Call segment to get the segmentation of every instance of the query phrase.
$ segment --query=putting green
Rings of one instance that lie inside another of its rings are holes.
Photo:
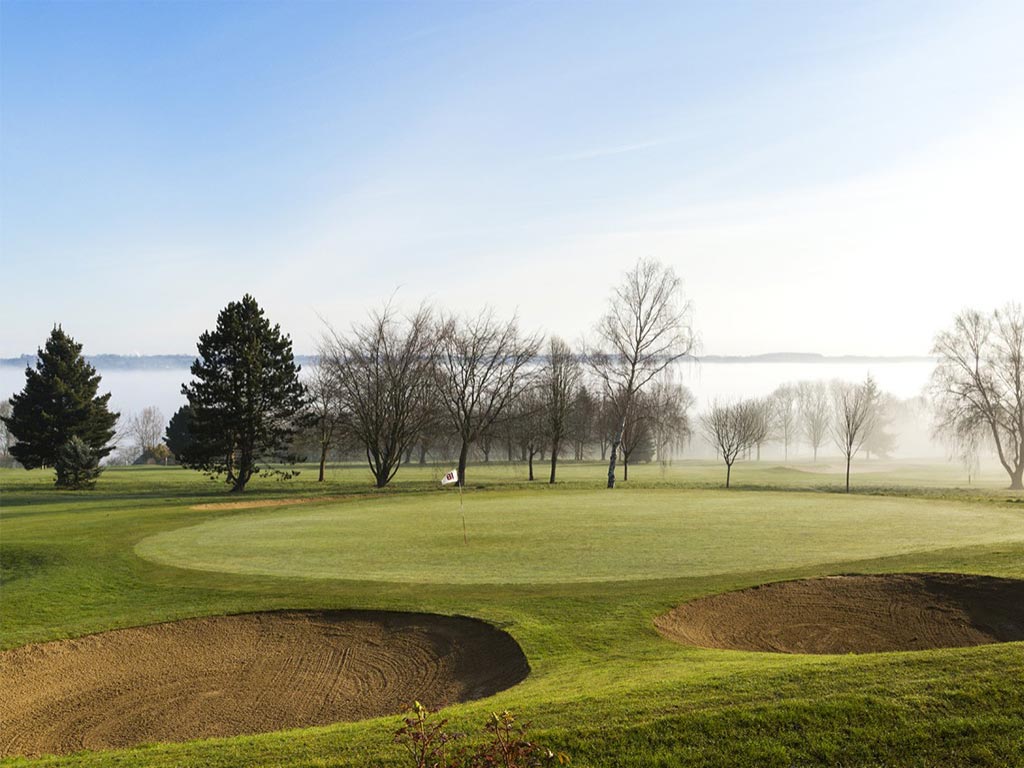
[[[745,572],[854,560],[949,547],[1024,540],[1024,516],[1013,510],[983,504],[834,494],[659,490],[567,491],[537,489],[531,492],[466,494],[465,508],[470,543],[464,545],[456,493],[383,497],[238,513],[148,537],[135,546],[138,556],[164,564],[197,570],[307,578],[416,583],[509,584],[635,580]]]

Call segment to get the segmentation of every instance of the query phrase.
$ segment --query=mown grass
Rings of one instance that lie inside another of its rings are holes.
[[[1024,578],[1024,507],[995,474],[980,487],[960,488],[939,467],[887,466],[854,478],[862,492],[851,500],[834,494],[840,477],[809,467],[743,466],[738,491],[704,490],[721,482],[717,465],[690,462],[669,468],[637,466],[609,503],[598,465],[565,465],[558,489],[524,483],[521,466],[474,467],[467,499],[473,557],[455,569],[441,557],[449,540],[463,553],[456,498],[435,491],[441,468],[403,469],[393,490],[371,491],[361,467],[337,467],[322,486],[307,471],[295,482],[257,481],[243,500],[351,496],[351,500],[255,509],[192,508],[203,503],[239,500],[200,476],[174,467],[110,470],[94,493],[54,492],[48,474],[1,471],[2,647],[190,616],[290,607],[359,607],[434,611],[479,616],[508,629],[522,645],[534,671],[522,684],[495,697],[446,709],[456,729],[472,731],[487,711],[510,707],[532,722],[536,737],[585,766],[712,765],[1024,765],[1024,643],[913,653],[840,657],[784,656],[686,648],[661,639],[650,619],[683,599],[778,579],[829,573],[948,570]],[[312,729],[11,763],[41,765],[286,765],[319,766],[402,765],[400,752],[389,742],[397,717]],[[299,532],[252,574],[193,570],[137,556],[149,543],[176,543],[175,557],[207,557],[185,533],[195,525],[213,532],[214,553],[231,565],[231,538],[259,552],[268,536],[249,536],[251,529],[274,533],[307,515],[316,526]],[[567,539],[592,535],[591,558],[566,559]],[[366,581],[363,568],[403,569],[403,580]],[[657,562],[646,564],[633,550],[644,538],[660,547]],[[514,540],[519,532],[532,540],[529,563],[517,561]],[[529,574],[542,576],[505,583],[475,583],[495,573]],[[672,533],[681,498],[696,519]],[[480,530],[483,506],[492,509],[492,537]],[[618,562],[624,573],[616,580],[585,580],[612,574]],[[366,558],[356,569],[343,566],[357,554]],[[576,523],[590,509],[592,531]],[[620,535],[648,528],[640,540]],[[502,513],[516,519],[501,527]]]

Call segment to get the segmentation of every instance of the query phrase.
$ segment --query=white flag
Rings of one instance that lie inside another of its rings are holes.
[[[458,482],[458,470],[453,470],[449,472],[442,478],[441,483],[442,485],[446,485]]]

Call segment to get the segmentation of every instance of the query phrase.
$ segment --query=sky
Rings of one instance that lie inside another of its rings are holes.
[[[388,300],[410,310],[425,301],[451,312],[518,314],[521,327],[578,341],[591,333],[617,280],[640,257],[658,258],[681,276],[703,353],[737,355],[782,351],[878,355],[927,355],[935,335],[965,306],[987,310],[1024,297],[1024,3],[975,1],[537,2],[27,2],[0,1],[0,270],[5,320],[0,327],[0,357],[34,352],[58,322],[93,354],[188,354],[227,303],[251,292],[302,353],[313,352],[325,320],[342,330]]]

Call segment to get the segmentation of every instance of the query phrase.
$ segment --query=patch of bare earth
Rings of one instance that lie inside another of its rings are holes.
[[[716,595],[686,603],[655,619],[656,628],[664,637],[689,645],[734,650],[821,654],[863,653],[961,647],[1024,640],[1024,581],[957,574],[894,574],[890,575],[849,575],[773,583],[744,590]]]
[[[28,646],[0,653],[0,756],[72,753],[77,750],[123,748],[142,743],[240,735],[348,721],[399,713],[417,699],[430,709],[491,695],[523,680],[530,670],[526,658],[512,636],[490,625],[470,618],[408,613],[355,611],[286,611],[193,619],[108,632],[76,639]]]

